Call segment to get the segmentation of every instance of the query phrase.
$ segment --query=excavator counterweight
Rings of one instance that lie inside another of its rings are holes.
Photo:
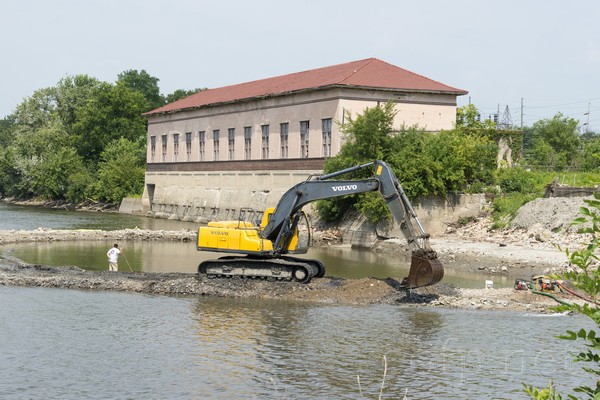
[[[235,276],[282,280],[292,280],[307,283],[314,277],[323,277],[326,269],[320,261],[294,257],[289,255],[306,253],[310,239],[310,226],[302,208],[306,204],[318,200],[348,195],[377,191],[381,194],[409,245],[412,252],[411,264],[409,274],[401,283],[401,287],[408,289],[432,285],[440,281],[444,274],[444,269],[436,254],[429,245],[429,235],[425,232],[399,182],[391,169],[385,162],[377,160],[373,162],[348,168],[343,170],[311,178],[294,186],[283,195],[276,207],[267,209],[264,214],[261,223],[257,226],[243,220],[233,221],[212,222],[198,230],[197,249],[231,254],[214,260],[203,261],[198,268],[198,273],[210,276]],[[374,168],[374,178],[357,180],[338,180],[334,178],[366,168]]]

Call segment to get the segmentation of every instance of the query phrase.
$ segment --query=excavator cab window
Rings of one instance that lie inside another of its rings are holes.
[[[299,219],[295,234],[297,237],[295,248],[293,251],[295,253],[299,253],[303,254],[307,252],[309,247],[311,243],[311,226],[307,215],[303,211],[299,211]],[[291,244],[293,244],[293,240]]]
[[[268,223],[275,210],[275,207],[268,207],[264,212],[262,216],[262,218],[260,222],[260,228],[264,230]]]

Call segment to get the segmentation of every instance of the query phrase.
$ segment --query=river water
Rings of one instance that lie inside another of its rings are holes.
[[[406,395],[408,399],[524,399],[521,382],[545,387],[550,379],[556,379],[559,388],[565,390],[583,384],[593,384],[593,377],[584,375],[579,366],[571,361],[571,352],[583,350],[577,344],[553,338],[568,329],[590,328],[587,320],[579,316],[550,316],[525,313],[379,305],[356,306],[294,303],[279,301],[157,296],[137,294],[0,286],[0,398],[17,399],[163,399],[398,399]],[[44,210],[31,215],[32,225],[51,227],[44,219]],[[60,217],[61,223],[70,218],[79,219],[78,212]],[[2,224],[9,225],[5,209],[0,211]]]

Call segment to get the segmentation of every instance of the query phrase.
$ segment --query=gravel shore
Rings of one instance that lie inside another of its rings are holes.
[[[194,274],[174,273],[159,273],[93,272],[74,267],[54,267],[27,264],[3,254],[0,260],[0,285],[38,286],[87,290],[113,290],[168,295],[219,296],[223,297],[258,298],[329,303],[360,304],[382,303],[409,306],[451,307],[474,309],[545,311],[558,304],[550,298],[510,288],[478,289],[457,288],[442,282],[432,286],[408,291],[398,289],[398,282],[392,279],[383,280],[370,278],[360,279],[315,278],[310,284],[239,279],[211,279]],[[485,217],[450,228],[445,234],[431,239],[432,246],[447,269],[455,268],[528,278],[536,274],[560,273],[571,267],[563,250],[581,248],[590,238],[577,233],[570,225],[583,203],[583,198],[567,199],[537,199],[527,204],[519,211],[512,228],[496,231],[490,230],[491,220]],[[0,244],[32,242],[71,241],[75,240],[195,241],[196,231],[156,231],[133,229],[112,231],[90,230],[55,230],[40,228],[32,231],[14,230],[0,231]],[[391,239],[378,241],[372,251],[385,255],[408,251],[403,240]],[[317,232],[317,245],[327,245],[336,241],[336,231]],[[578,300],[561,295],[566,302]]]
[[[121,272],[115,273],[86,271],[76,267],[55,267],[27,264],[5,255],[0,260],[0,285],[65,288],[84,290],[101,290],[122,291],[166,295],[180,295],[270,299],[347,304],[395,304],[409,307],[419,306],[501,310],[544,311],[558,304],[551,299],[524,291],[517,291],[510,288],[488,289],[471,289],[457,288],[442,282],[432,286],[408,291],[398,289],[398,282],[392,279],[381,280],[372,278],[358,279],[314,278],[310,284],[240,279],[211,279],[194,274],[176,273]],[[518,273],[525,275],[564,268],[567,258],[555,248],[533,248],[510,243],[501,246],[493,241],[482,242],[451,234],[431,240],[446,268],[463,268],[475,270],[488,269],[499,274]],[[60,230],[38,229],[31,231],[0,231],[0,244],[31,242],[90,240],[195,241],[195,231],[151,231],[136,229],[112,231],[84,230]],[[382,253],[396,254],[400,251],[406,251],[403,241],[391,239],[379,242],[373,250]]]
[[[122,291],[163,295],[207,296],[221,297],[271,299],[336,304],[394,304],[406,306],[420,306],[500,310],[515,310],[543,312],[558,304],[546,297],[534,295],[527,291],[516,291],[510,288],[492,289],[468,289],[456,288],[442,283],[429,287],[406,291],[397,289],[398,282],[391,279],[382,280],[373,278],[353,279],[316,278],[309,284],[242,279],[211,279],[194,274],[176,273],[159,273],[93,272],[74,267],[54,267],[27,264],[11,259],[1,259],[0,264],[0,285],[59,288],[102,291]]]

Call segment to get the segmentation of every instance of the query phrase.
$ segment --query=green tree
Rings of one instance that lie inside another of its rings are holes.
[[[574,119],[564,116],[559,112],[551,119],[546,119],[538,121],[533,125],[531,132],[531,147],[526,154],[527,161],[533,165],[557,170],[561,170],[569,166],[572,166],[575,159],[579,145],[579,139],[577,131],[578,121]]]
[[[443,181],[441,178],[441,164],[430,156],[436,151],[430,147],[433,139],[433,135],[412,128],[407,130],[403,130],[397,133],[395,139],[389,146],[390,152],[388,158],[390,165],[395,166],[394,170],[396,175],[401,182],[405,192],[409,198],[414,199],[420,196],[430,194],[436,194],[445,192]]]
[[[498,146],[485,131],[456,129],[449,131],[442,131],[435,135],[431,135],[425,150],[428,159],[435,160],[438,166],[437,178],[431,177],[431,179],[438,179],[439,183],[423,194],[431,194],[446,195],[448,191],[459,191],[464,190],[471,186],[475,186],[479,183],[486,184],[493,182],[494,178],[493,173],[496,168],[496,155],[498,151]]]
[[[123,138],[119,138],[114,140],[106,146],[101,155],[101,161],[99,165],[98,178],[95,192],[99,199],[115,203],[119,203],[123,197],[130,195],[137,195],[142,194],[145,174],[145,146],[140,139],[136,142]]]
[[[21,172],[17,166],[17,157],[13,148],[0,146],[0,196],[20,197],[22,194],[19,189],[19,184],[22,180]]]
[[[59,148],[55,151],[50,151],[44,155],[44,158],[37,163],[31,172],[31,181],[32,189],[37,196],[41,196],[48,199],[67,199],[67,195],[73,174],[79,174],[84,168],[83,161],[73,148],[64,146]]]
[[[9,116],[0,120],[0,148],[7,146],[12,142],[14,135],[15,124],[13,116]]]
[[[56,99],[56,88],[43,88],[35,91],[32,96],[26,99],[17,106],[13,114],[16,127],[21,132],[32,130],[44,127],[53,121],[58,119]]]
[[[386,160],[391,151],[390,141],[394,133],[393,128],[393,123],[396,113],[393,102],[389,102],[382,106],[365,109],[363,114],[355,117],[347,116],[347,122],[341,125],[340,129],[346,136],[346,141],[337,156],[326,160],[324,167],[325,172],[332,172],[352,166],[366,163],[377,159]],[[328,220],[335,220],[340,218],[352,207],[367,213],[370,219],[375,220],[388,217],[388,213],[382,200],[370,195],[348,196],[342,198],[338,198],[323,200],[317,203],[316,207],[321,216]],[[365,178],[370,176],[369,171],[359,171],[353,175],[357,178]]]
[[[581,151],[579,155],[579,159],[578,164],[583,170],[588,171],[596,170],[600,169],[600,136],[588,134],[585,138],[582,134]]]
[[[481,123],[480,113],[474,104],[469,104],[464,106],[457,109],[456,118],[456,122],[455,124],[456,128],[479,129],[494,129],[495,125],[493,121],[486,119]]]
[[[123,85],[111,85],[104,82],[95,90],[94,94],[86,104],[77,111],[77,121],[73,126],[75,137],[75,146],[82,157],[91,163],[97,163],[104,148],[112,141],[119,138],[125,138],[131,141],[136,141],[146,136],[146,121],[142,114],[147,108],[147,102],[141,93],[134,91]]]
[[[88,101],[94,96],[95,90],[99,88],[101,82],[95,78],[83,75],[68,76],[61,79],[56,86],[54,94],[56,105],[56,111],[60,120],[64,127],[67,134],[72,134],[72,127],[77,121],[77,114],[78,110],[85,106]]]
[[[159,79],[150,75],[144,70],[139,71],[137,70],[129,70],[119,73],[117,83],[129,88],[142,94],[147,102],[147,109],[143,111],[148,111],[160,107],[165,104],[165,100],[160,93],[160,90],[158,85]]]
[[[13,114],[0,122],[0,192],[4,195],[26,198],[38,196],[50,199],[67,199],[77,203],[95,195],[93,190],[101,190],[98,185],[98,164],[101,160],[101,155],[109,144],[121,138],[137,143],[143,154],[145,146],[146,121],[142,114],[150,108],[146,96],[151,100],[157,100],[158,79],[149,76],[146,72],[128,71],[119,76],[119,81],[115,86],[85,75],[68,76],[60,80],[56,86],[37,90],[32,95],[17,106]],[[134,170],[134,176],[138,177],[138,171]]]
[[[166,103],[171,103],[189,96],[196,93],[206,90],[206,88],[195,88],[197,89],[190,90],[178,89],[176,90],[172,93],[167,95],[165,99],[166,99]]]
[[[346,136],[346,142],[341,150],[342,158],[350,155],[353,160],[362,163],[371,161],[375,159],[380,159],[384,160],[390,151],[388,145],[394,134],[393,123],[396,115],[395,104],[391,101],[382,106],[365,109],[362,115],[359,115],[354,118],[349,114],[346,122],[341,125],[340,129]]]
[[[19,176],[19,180],[13,183],[18,187],[8,191],[25,196],[39,196],[50,199],[60,199],[64,198],[65,181],[72,167],[76,167],[82,163],[77,164],[68,155],[75,153],[74,149],[70,148],[66,145],[68,139],[60,122],[56,119],[44,126],[29,130],[19,128],[8,153],[13,164],[9,169]]]

